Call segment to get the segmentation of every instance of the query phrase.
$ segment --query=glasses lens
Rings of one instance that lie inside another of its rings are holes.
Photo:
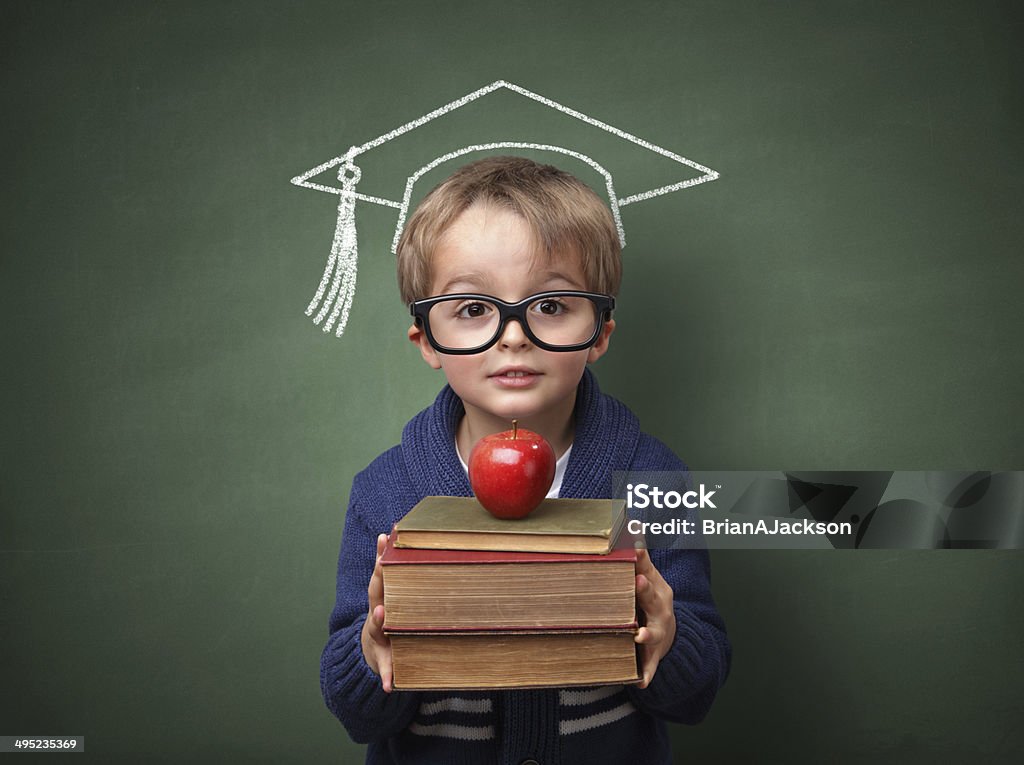
[[[535,301],[527,307],[527,319],[530,328],[539,340],[553,346],[571,346],[587,342],[593,336],[599,320],[597,308],[589,298],[574,296],[548,296]]]
[[[438,345],[457,350],[466,350],[486,344],[496,333],[499,322],[498,308],[492,302],[475,298],[464,298],[442,301],[434,304],[429,311],[428,318],[430,329]]]

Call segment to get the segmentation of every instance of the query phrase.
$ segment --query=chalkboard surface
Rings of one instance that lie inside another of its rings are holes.
[[[6,2],[0,26],[3,159],[0,385],[0,735],[85,735],[89,762],[351,762],[363,757],[321,701],[318,678],[345,506],[353,475],[399,439],[403,422],[432,401],[443,382],[404,337],[410,320],[398,297],[390,248],[397,210],[360,203],[358,285],[343,338],[324,333],[304,314],[331,250],[338,198],[290,185],[291,177],[492,81],[506,79],[715,169],[720,179],[623,209],[625,275],[610,354],[593,367],[603,388],[629,404],[644,427],[695,467],[711,469],[1024,469],[1024,324],[1021,313],[1024,174],[1021,26],[1009,2],[477,3],[195,2]],[[733,673],[704,724],[672,730],[678,758],[800,762],[1009,761],[1020,752],[1024,559],[1015,552],[729,552],[714,554],[714,590],[734,644]],[[394,195],[427,147],[412,133],[364,190]],[[608,163],[625,162],[625,184],[647,173],[610,147]],[[479,113],[474,120],[489,131],[506,118]]]

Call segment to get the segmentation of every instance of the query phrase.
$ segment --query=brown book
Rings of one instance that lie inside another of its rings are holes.
[[[490,550],[605,554],[609,552],[625,523],[625,502],[620,499],[546,499],[527,518],[512,520],[495,518],[472,497],[452,497],[430,496],[420,501],[396,525],[395,546],[428,549]]]
[[[385,631],[461,631],[482,630],[630,628],[636,627],[634,538],[626,534],[616,548],[606,555],[444,550],[404,549],[394,547],[391,534],[381,558],[384,587]]]
[[[633,630],[599,630],[595,631],[552,631],[460,633],[397,633],[390,636],[393,657],[394,687],[400,690],[454,690],[527,688],[636,683],[640,679]]]

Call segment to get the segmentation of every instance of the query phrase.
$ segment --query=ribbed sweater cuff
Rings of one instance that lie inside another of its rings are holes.
[[[414,694],[395,691],[390,694],[383,692],[380,678],[367,664],[362,652],[361,635],[364,619],[359,619],[356,623],[335,634],[330,642],[330,649],[325,654],[321,670],[321,682],[328,705],[357,741],[363,742],[388,734],[395,725],[401,721],[409,705],[415,703]]]
[[[676,605],[674,609],[676,624],[676,633],[674,645],[659,663],[654,678],[649,686],[641,692],[645,694],[646,700],[655,707],[667,707],[677,705],[680,698],[691,694],[702,667],[702,655],[705,643],[703,630],[704,626],[701,621]]]

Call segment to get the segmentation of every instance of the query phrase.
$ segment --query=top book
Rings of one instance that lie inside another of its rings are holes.
[[[625,523],[625,504],[623,499],[587,499],[547,498],[527,518],[512,520],[495,518],[473,497],[429,496],[420,501],[395,526],[395,547],[403,548],[598,554],[607,554],[613,547]]]

